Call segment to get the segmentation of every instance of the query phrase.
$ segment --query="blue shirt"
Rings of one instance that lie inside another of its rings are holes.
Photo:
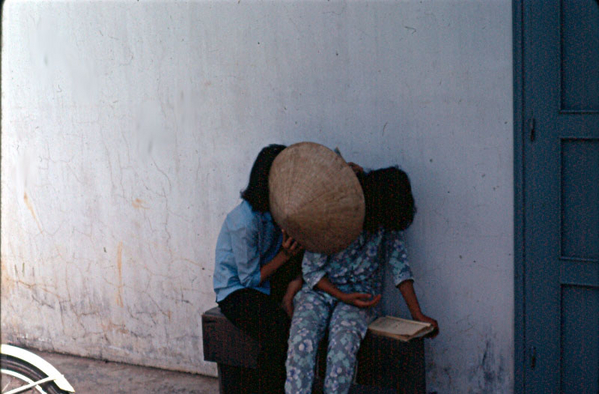
[[[326,255],[317,253],[305,252],[302,264],[302,271],[305,284],[312,288],[326,275],[330,282],[340,290],[347,293],[358,292],[376,295],[381,294],[384,269],[384,264],[389,264],[395,286],[406,280],[413,280],[412,272],[408,263],[407,254],[402,232],[398,231],[387,231],[381,228],[373,233],[363,231],[354,242],[342,251],[332,255]]]
[[[260,270],[262,266],[274,258],[280,248],[282,241],[282,234],[280,229],[273,220],[269,212],[263,213],[253,210],[250,204],[244,200],[228,214],[222,226],[216,245],[215,266],[213,282],[217,302],[224,300],[227,296],[235,291],[246,288],[256,289],[266,294],[270,294],[270,281],[265,281],[260,285]]]

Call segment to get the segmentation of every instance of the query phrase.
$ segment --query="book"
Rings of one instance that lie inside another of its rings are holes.
[[[385,316],[377,319],[369,325],[368,329],[372,332],[376,334],[395,338],[404,342],[407,342],[412,339],[421,337],[433,331],[434,327],[432,324],[390,316]]]

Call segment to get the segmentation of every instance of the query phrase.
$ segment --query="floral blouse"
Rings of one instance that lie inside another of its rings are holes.
[[[326,275],[332,284],[344,292],[361,292],[375,295],[381,294],[385,264],[389,264],[395,286],[406,280],[414,280],[408,262],[406,249],[401,231],[387,231],[381,228],[373,233],[363,231],[354,242],[344,250],[332,255],[308,252],[305,253],[302,265],[303,276],[307,286],[312,288]]]

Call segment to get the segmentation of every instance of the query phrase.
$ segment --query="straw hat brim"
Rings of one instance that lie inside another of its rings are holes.
[[[356,239],[362,230],[365,210],[363,191],[354,172],[341,156],[322,145],[309,142],[302,142],[290,146],[281,152],[274,161],[269,176],[270,211],[277,224],[309,251],[330,254],[343,250]]]

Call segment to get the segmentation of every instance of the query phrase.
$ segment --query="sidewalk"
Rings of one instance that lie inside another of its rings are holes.
[[[56,367],[69,381],[78,394],[142,394],[146,393],[167,394],[217,394],[219,391],[217,379],[211,377],[129,365],[120,363],[100,361],[91,359],[32,350],[35,354],[39,355]]]

